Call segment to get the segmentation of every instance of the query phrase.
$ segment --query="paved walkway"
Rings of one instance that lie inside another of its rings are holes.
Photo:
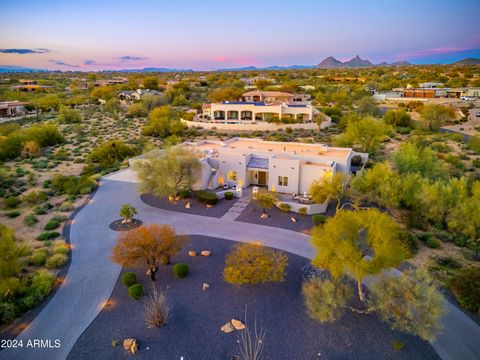
[[[134,173],[130,170],[124,170],[101,179],[101,185],[90,204],[78,213],[71,228],[72,260],[66,279],[50,301],[29,326],[18,338],[23,340],[24,347],[20,349],[6,349],[0,352],[0,360],[29,360],[46,359],[50,360],[65,359],[76,341],[101,310],[104,303],[110,296],[120,272],[120,267],[112,263],[109,257],[118,234],[107,227],[116,217],[121,205],[128,202],[137,208],[138,216],[146,223],[167,223],[174,226],[180,234],[200,234],[227,240],[244,241],[261,240],[265,245],[275,247],[310,259],[315,254],[306,235],[288,230],[247,223],[239,223],[226,218],[219,219],[173,212],[150,207],[141,201],[136,190],[136,181]],[[445,331],[433,345],[435,349],[444,360],[468,360],[480,358],[480,327],[451,304],[446,302],[449,312],[444,319]],[[33,348],[26,348],[27,341],[36,339],[61,340],[61,347],[57,349]]]
[[[245,209],[251,201],[252,188],[250,187],[246,189],[245,189],[243,193],[243,196],[234,203],[227,212],[223,215],[221,219],[224,220],[229,220],[234,221]]]

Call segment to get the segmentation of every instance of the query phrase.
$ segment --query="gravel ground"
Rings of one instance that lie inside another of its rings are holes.
[[[142,194],[140,197],[144,203],[153,207],[161,209],[185,213],[218,218],[222,217],[238,199],[236,198],[230,200],[220,199],[214,207],[208,208],[193,197],[187,200],[179,200],[178,202],[174,203],[169,202],[167,198],[160,198],[151,194]],[[191,205],[190,209],[185,208],[187,201],[190,201]]]
[[[111,305],[107,305],[76,343],[67,359],[133,359],[124,349],[121,344],[113,348],[111,340],[133,337],[139,341],[139,350],[134,359],[180,359],[182,355],[184,360],[231,359],[233,355],[239,355],[240,333],[223,334],[219,328],[233,317],[243,321],[247,308],[247,322],[253,324],[255,317],[258,324],[263,324],[266,330],[264,358],[277,360],[336,359],[423,359],[439,359],[430,344],[416,337],[390,330],[389,326],[374,316],[347,314],[334,324],[321,324],[309,318],[305,311],[301,294],[301,268],[309,261],[304,258],[290,254],[286,280],[282,283],[239,287],[226,284],[221,278],[225,255],[235,243],[229,241],[201,236],[191,236],[189,243],[172,262],[188,262],[191,272],[187,278],[177,279],[171,274],[171,265],[162,268],[158,273],[157,288],[167,289],[167,295],[173,307],[170,321],[162,328],[148,329],[143,320],[143,300],[133,300],[128,297],[126,288],[118,281],[110,299]],[[211,257],[187,257],[188,250],[200,251],[206,249],[213,251]],[[137,276],[147,290],[151,287],[142,269],[136,269]],[[392,350],[390,343],[394,340],[405,343],[405,348],[399,351]],[[202,292],[203,282],[209,283],[211,287]]]

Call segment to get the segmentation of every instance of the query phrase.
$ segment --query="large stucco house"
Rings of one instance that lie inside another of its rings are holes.
[[[350,148],[331,147],[319,144],[310,144],[294,142],[284,142],[266,141],[255,138],[233,138],[226,141],[218,141],[206,140],[198,142],[187,142],[177,145],[177,147],[187,148],[198,155],[201,166],[197,180],[192,190],[223,188],[224,183],[240,192],[251,185],[264,188],[277,193],[290,195],[308,193],[312,182],[326,176],[330,176],[338,172],[343,172],[348,177],[352,171],[351,162],[353,156],[358,155]],[[311,204],[308,213],[323,212],[326,206],[317,211]],[[363,164],[367,160],[368,154],[360,154]],[[149,158],[147,154],[136,159]],[[292,205],[292,211],[297,210]],[[304,206],[300,204],[296,207]]]
[[[277,91],[261,91],[257,90],[244,93],[239,101],[227,101],[202,105],[202,118],[217,122],[225,122],[238,123],[262,121],[285,118],[291,118],[301,120],[305,122],[314,121],[319,112],[310,103],[311,98],[309,94],[293,94]]]

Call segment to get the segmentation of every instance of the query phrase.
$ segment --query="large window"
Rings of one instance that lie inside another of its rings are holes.
[[[230,181],[236,181],[237,179],[237,175],[236,171],[234,171],[230,170],[229,172],[228,170],[227,179]]]
[[[278,176],[278,185],[281,186],[288,186],[288,177],[284,176]]]

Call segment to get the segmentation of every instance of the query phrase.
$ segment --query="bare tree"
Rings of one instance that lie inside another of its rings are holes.
[[[258,329],[257,325],[257,321],[255,317],[253,330],[250,330],[247,321],[246,310],[245,312],[245,329],[241,331],[241,337],[240,348],[241,356],[243,360],[258,360],[262,359],[262,355],[264,347],[264,342],[266,333],[266,329],[264,327],[262,323]]]

